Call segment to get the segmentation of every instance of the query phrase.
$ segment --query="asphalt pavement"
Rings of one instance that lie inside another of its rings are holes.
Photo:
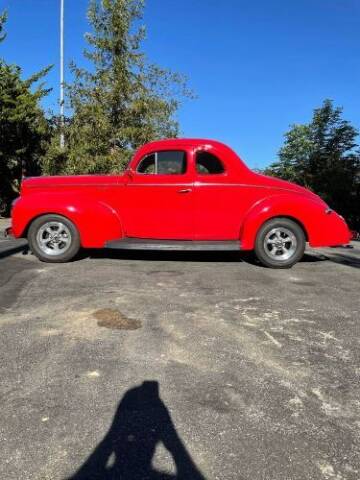
[[[67,264],[43,264],[27,251],[27,242],[0,239],[0,459],[0,478],[6,480],[110,479],[205,480],[360,480],[360,242],[352,242],[352,248],[308,250],[304,260],[289,270],[271,270],[259,266],[247,255],[235,253],[170,253],[89,251]]]

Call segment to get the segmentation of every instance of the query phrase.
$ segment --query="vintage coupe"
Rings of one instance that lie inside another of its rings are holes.
[[[262,265],[277,268],[290,267],[302,258],[307,240],[312,247],[343,245],[350,241],[350,233],[345,221],[315,194],[297,185],[251,171],[229,147],[217,141],[200,139],[172,139],[148,143],[137,151],[123,174],[113,175],[58,176],[26,178],[22,183],[20,196],[13,204],[11,233],[16,237],[27,237],[32,251],[40,260],[50,262],[64,262],[74,258],[80,247],[95,248],[166,250],[254,250]]]

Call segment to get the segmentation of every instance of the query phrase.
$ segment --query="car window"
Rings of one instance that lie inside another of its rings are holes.
[[[150,154],[143,158],[139,164],[137,170],[139,173],[148,174],[154,174],[155,172],[155,154]]]
[[[143,158],[140,162],[137,169],[138,173],[147,174],[160,174],[165,175],[184,174],[186,171],[186,153],[182,151],[160,151],[148,155]]]
[[[220,160],[216,156],[209,152],[205,151],[200,151],[202,152],[197,152],[196,157],[196,169],[199,174],[220,174],[225,172],[224,166]]]

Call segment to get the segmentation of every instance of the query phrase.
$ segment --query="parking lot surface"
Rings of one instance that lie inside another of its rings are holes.
[[[0,367],[1,371],[0,450],[0,478],[5,480],[46,479],[153,479],[252,480],[309,479],[359,480],[360,471],[360,244],[353,241],[353,248],[327,249],[308,252],[303,261],[288,271],[264,269],[240,254],[196,253],[87,252],[74,262],[59,265],[42,263],[26,251],[26,242],[0,239]]]

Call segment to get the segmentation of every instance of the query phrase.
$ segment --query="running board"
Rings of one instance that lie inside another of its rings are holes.
[[[131,250],[146,250],[191,251],[237,251],[241,250],[241,246],[240,241],[203,241],[181,240],[162,240],[133,238],[124,238],[122,239],[109,241],[105,244],[105,248]]]

